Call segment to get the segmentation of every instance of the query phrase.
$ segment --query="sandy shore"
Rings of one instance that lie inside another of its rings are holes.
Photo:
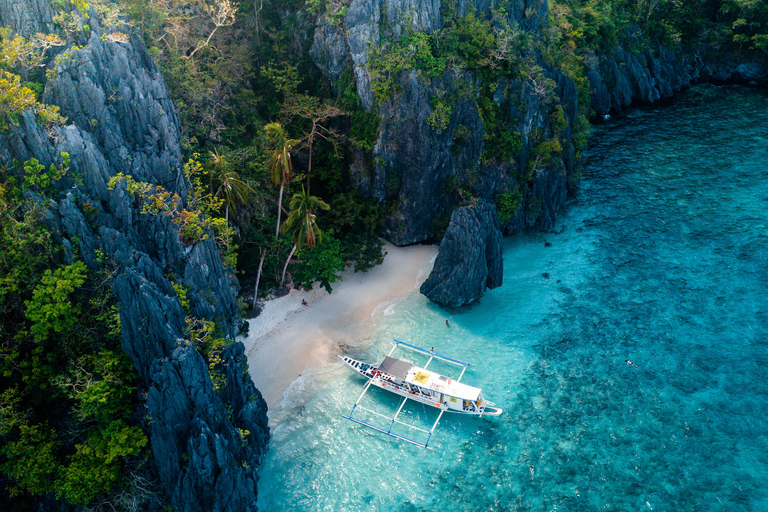
[[[279,408],[285,390],[304,373],[316,371],[336,362],[336,356],[343,346],[355,346],[371,339],[375,326],[375,313],[382,310],[379,306],[392,303],[416,291],[431,270],[437,251],[437,246],[413,246],[401,248],[386,244],[387,255],[383,264],[364,273],[344,272],[342,281],[335,283],[331,295],[321,288],[308,291],[293,290],[286,296],[268,301],[259,317],[250,320],[249,336],[241,340],[245,344],[251,376],[273,412]],[[303,306],[304,299],[309,305]]]

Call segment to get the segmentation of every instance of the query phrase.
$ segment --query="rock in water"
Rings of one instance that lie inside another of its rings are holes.
[[[486,287],[491,289],[500,286],[503,280],[503,240],[499,218],[494,205],[480,199],[477,203],[462,207],[454,211],[447,231],[440,245],[440,250],[429,278],[422,284],[420,291],[431,300],[445,306],[458,307],[472,302],[484,295]]]

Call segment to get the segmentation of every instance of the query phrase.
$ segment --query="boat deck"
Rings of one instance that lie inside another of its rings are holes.
[[[464,400],[476,401],[479,397],[481,389],[461,383],[451,378],[432,371],[416,366],[410,362],[386,356],[384,360],[378,367],[378,371],[389,374],[398,379],[411,384],[429,389],[433,391]]]

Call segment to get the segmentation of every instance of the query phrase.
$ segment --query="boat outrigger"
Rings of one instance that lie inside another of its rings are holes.
[[[473,365],[408,343],[395,340],[395,344],[390,352],[378,366],[365,363],[346,356],[339,356],[344,362],[369,380],[361,394],[345,418],[383,433],[422,447],[427,448],[430,439],[444,412],[481,416],[499,416],[502,410],[483,398],[481,389],[460,382],[467,368]],[[371,385],[404,397],[396,412],[392,418],[363,407],[359,405]],[[439,415],[431,428],[427,430],[402,422],[397,419],[408,399],[438,409]],[[434,358],[464,367],[456,380],[426,369]],[[394,351],[398,346],[429,355],[429,360],[422,368],[411,362],[391,357]],[[361,409],[367,412],[390,420],[388,428],[379,427],[353,416],[356,409]],[[392,432],[395,422],[427,434],[426,441],[422,443],[408,437]]]

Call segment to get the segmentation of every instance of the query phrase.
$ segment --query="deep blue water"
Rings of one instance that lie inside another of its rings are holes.
[[[445,416],[426,451],[369,431],[341,418],[359,395],[363,382],[338,363],[317,372],[288,394],[259,483],[261,510],[564,511],[768,511],[768,269],[768,93],[753,90],[698,87],[681,95],[673,104],[651,110],[637,110],[595,129],[580,191],[552,232],[519,236],[506,240],[504,286],[489,292],[477,305],[458,311],[445,311],[416,294],[388,309],[368,350],[351,355],[370,360],[383,357],[395,337],[476,363],[462,381],[483,387],[487,396],[506,410],[502,417],[477,419]],[[367,405],[386,409],[397,405],[385,392],[372,392]],[[413,406],[404,417],[426,424],[430,412]]]

